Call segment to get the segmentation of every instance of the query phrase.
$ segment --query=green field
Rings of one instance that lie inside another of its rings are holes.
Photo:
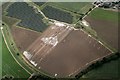
[[[47,3],[50,5],[58,7],[68,11],[76,12],[82,14],[83,14],[88,11],[91,6],[92,8],[92,4],[87,2],[53,2],[51,3]]]
[[[96,9],[90,13],[89,17],[92,17],[93,19],[97,19],[109,21],[118,22],[118,15],[119,17],[118,12],[111,11],[107,10],[103,10],[103,9],[98,8]]]
[[[93,70],[92,70],[82,77],[87,78],[93,78],[91,79],[100,78],[98,79],[110,78],[111,79],[120,78],[119,75],[119,68],[120,62],[120,58],[116,60],[114,60],[103,65],[98,68],[97,68]]]
[[[28,78],[30,75],[23,69],[21,69],[23,68],[19,66],[13,58],[7,48],[5,43],[3,39],[2,40],[2,54],[1,52],[2,56],[2,76],[7,75],[11,75],[15,77],[16,78]]]

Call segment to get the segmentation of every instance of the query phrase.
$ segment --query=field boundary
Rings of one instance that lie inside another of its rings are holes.
[[[1,32],[4,39],[6,45],[9,51],[14,59],[18,65],[20,65],[28,74],[32,74],[22,66],[17,60],[12,53],[12,52],[9,47],[6,40],[3,30],[1,28]]]
[[[0,30],[0,65],[1,63],[0,68],[0,80],[2,77],[2,34]],[[1,24],[1,23],[0,22],[0,24]]]
[[[9,47],[10,44],[7,43],[8,42],[14,44],[14,41],[12,40],[12,37],[9,37],[9,40],[7,41],[6,37],[7,35],[4,34],[4,30],[2,30],[3,31],[4,37],[8,46],[10,51],[12,52],[13,55],[16,58],[17,61],[23,65],[24,65],[24,67],[27,67],[27,68],[30,70],[29,72],[32,72],[33,73],[33,71],[30,68],[29,69],[27,65],[25,65],[25,62],[22,61],[23,59],[21,58],[21,54],[19,58],[17,55],[16,55],[17,53],[19,53],[18,49],[15,47],[12,48],[12,46],[11,47]],[[9,30],[7,29],[7,25],[6,25],[6,29]],[[10,35],[10,32],[7,32]],[[12,51],[11,48],[14,50]],[[16,54],[13,54],[13,53],[16,53]],[[5,28],[5,26],[3,28]],[[13,41],[11,42],[11,41]],[[11,41],[10,41],[11,40]],[[18,60],[17,60],[18,59]]]
[[[23,55],[22,52],[19,56],[21,57],[17,58],[20,60],[18,62],[22,64],[23,65],[25,65],[23,66],[27,68],[31,71],[29,71],[31,74],[35,72],[35,73],[38,72],[42,75],[48,76],[51,77],[53,77],[43,72],[45,70],[42,71],[38,70],[33,66],[29,63],[28,64],[28,60],[27,62]],[[16,48],[18,47],[13,47],[16,49],[15,53],[17,51],[19,53],[21,52]],[[14,43],[15,46],[14,40],[11,41]],[[13,37],[9,38],[12,39],[12,38]],[[12,54],[14,55],[16,54]],[[7,28],[7,25],[6,26]],[[9,41],[10,41],[10,40],[9,39]],[[7,42],[7,41],[6,40],[6,42]],[[9,49],[10,49],[10,48],[9,47]],[[16,56],[16,57],[17,57],[18,56]],[[16,60],[17,60],[17,59],[16,58]],[[15,56],[14,56],[14,57],[15,57]]]

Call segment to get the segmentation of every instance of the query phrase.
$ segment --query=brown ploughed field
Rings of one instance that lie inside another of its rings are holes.
[[[92,28],[96,31],[99,37],[103,40],[109,45],[118,50],[118,23],[116,22],[111,21],[107,21],[103,19],[104,20],[95,19],[88,17],[86,19],[90,24]]]
[[[26,51],[28,52],[33,56],[28,60],[33,61],[35,61],[35,63],[39,63],[47,54],[49,54],[50,51],[55,47],[58,42],[63,41],[61,40],[65,38],[63,37],[66,37],[72,30],[72,28],[67,28],[64,26],[65,27],[61,27],[53,25],[51,26],[45,31],[44,32],[44,33],[31,44]],[[49,42],[51,42],[51,43],[49,43],[48,42],[47,40],[46,40],[47,42],[47,43],[44,42],[46,38],[47,39],[49,39]],[[53,42],[53,44],[50,44],[52,43]],[[50,38],[51,36],[51,40]]]
[[[32,31],[28,30],[23,28],[12,26],[11,30],[13,38],[16,44],[16,45],[21,52],[25,51],[31,44],[32,43],[42,34]]]
[[[39,62],[37,67],[41,67],[41,69],[46,71],[47,72],[51,73],[53,75],[57,74],[58,77],[62,77],[67,76],[71,74],[75,74],[81,69],[88,63],[92,62],[92,61],[107,55],[111,53],[109,50],[108,50],[95,40],[88,36],[88,35],[81,31],[73,31],[52,50],[43,60]]]
[[[51,28],[55,26],[53,25],[54,26],[50,26],[32,45],[27,49],[27,52],[31,54],[32,56],[29,60],[35,67],[41,70],[43,70],[48,73],[52,75],[53,76],[61,77],[65,77],[71,75],[71,74],[75,75],[77,73],[89,64],[90,64],[95,61],[100,59],[110,54],[111,54],[111,52],[98,42],[90,36],[88,36],[88,34],[81,30],[74,30],[70,28],[61,28],[59,27],[54,29]],[[57,36],[58,42],[58,44],[54,46],[50,44],[48,44],[41,40],[43,39],[41,38],[50,37],[52,36]]]

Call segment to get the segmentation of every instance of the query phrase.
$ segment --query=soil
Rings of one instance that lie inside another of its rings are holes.
[[[40,33],[29,30],[22,28],[13,26],[11,29],[11,30],[13,37],[14,40],[18,48],[21,52],[26,51],[27,48],[38,38],[41,34]]]
[[[100,38],[101,38],[108,44],[114,48],[118,50],[118,25],[120,25],[116,22],[109,21],[103,20],[101,20],[95,19],[88,17],[85,19],[90,23],[91,27],[95,30]]]
[[[94,39],[89,36],[88,35],[88,34],[80,30],[73,30],[65,37],[64,37],[53,49],[51,45],[48,45],[39,40],[41,39],[39,38],[36,43],[31,45],[33,47],[28,48],[28,50],[34,57],[31,58],[31,60],[35,62],[37,64],[36,68],[43,70],[53,76],[55,76],[56,73],[58,77],[65,77],[71,74],[75,75],[75,74],[79,72],[79,70],[80,70],[86,66],[86,64],[91,64],[91,62],[96,61],[98,59],[100,59],[107,55],[111,53],[111,52],[102,45],[99,43]],[[39,53],[33,53],[33,50],[37,49],[35,48],[40,48],[36,50]],[[45,45],[43,48],[42,46],[45,44]],[[45,33],[42,34],[46,34],[46,31]],[[50,31],[49,29],[48,31]],[[50,33],[49,35],[51,35]],[[47,52],[47,56],[46,54]],[[43,56],[44,55],[46,56]]]

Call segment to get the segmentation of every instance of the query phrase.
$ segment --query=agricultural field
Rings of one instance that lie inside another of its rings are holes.
[[[99,79],[112,79],[110,78],[115,79],[116,79],[120,78],[119,75],[119,70],[120,62],[120,58],[116,60],[114,60],[112,61],[102,65],[102,66],[99,67],[93,70],[92,70],[83,76],[82,78],[86,78]]]
[[[82,29],[78,29],[74,28],[73,24],[84,14],[93,6],[91,3],[80,2],[37,2],[33,2],[36,4],[21,2],[16,2],[7,7],[10,3],[7,3],[3,6],[5,13],[3,13],[2,17],[4,24],[2,24],[4,29],[3,28],[3,32],[5,35],[6,40],[10,49],[13,54],[13,56],[12,56],[7,47],[3,39],[4,38],[0,39],[2,47],[2,57],[3,62],[1,68],[2,66],[2,71],[3,75],[2,76],[6,75],[10,75],[15,77],[16,78],[28,78],[33,72],[37,73],[37,72],[46,77],[46,76],[53,77],[70,77],[70,78],[74,77],[85,69],[92,64],[96,64],[97,62],[102,60],[107,56],[108,56],[114,53],[105,46],[100,40],[99,42],[99,38],[95,38],[91,35],[87,33],[88,32],[79,25]],[[97,8],[88,15],[85,19],[90,25],[91,28],[95,30],[100,38],[108,44],[114,48],[118,50],[118,14],[117,12],[109,11],[98,8]],[[114,60],[100,66],[90,71],[86,74],[81,77],[83,78],[117,78],[119,73],[117,72],[118,70],[118,62],[120,62],[120,59],[116,60]],[[43,22],[47,22],[52,23],[48,25]],[[35,8],[34,10],[32,6],[36,7],[36,10]],[[70,24],[65,24],[64,22],[68,23]],[[15,58],[17,60],[14,60],[14,56]],[[50,20],[50,19],[54,19],[54,20]],[[21,65],[17,64],[20,63]],[[1,29],[2,31],[2,26]]]
[[[79,72],[80,71],[88,65],[85,64],[91,64],[92,61],[102,57],[110,54],[111,52],[105,48],[97,42],[81,31],[72,31],[69,35],[60,42],[48,55],[44,58],[43,59],[39,64],[38,62],[38,66],[42,67],[40,68],[42,69],[51,73],[52,73],[52,75],[56,73],[58,77],[65,77],[70,75],[74,75],[73,76]],[[51,65],[46,65],[50,63],[51,63]]]
[[[19,21],[18,19],[9,17],[7,16],[2,16],[2,18],[3,22],[4,22],[9,25],[10,30],[12,34],[12,36],[16,44],[18,49],[22,52],[27,49],[28,46],[33,42],[34,42],[35,39],[39,36],[40,36],[40,33],[32,30],[17,26],[16,26]]]
[[[80,14],[83,14],[87,12],[90,8],[91,6],[92,8],[92,4],[87,2],[51,2],[47,4],[50,5],[51,5],[62,9],[67,11],[76,12]]]
[[[21,20],[21,22],[17,25],[19,26],[31,29],[37,31],[41,32],[47,28],[47,26],[44,22],[43,24],[42,18],[44,18],[39,14],[35,13],[34,9],[32,7],[28,6],[28,4],[24,2],[18,3],[20,2],[16,2],[12,4],[7,10],[8,14],[7,12],[7,16],[13,17]]]
[[[73,22],[73,18],[71,14],[67,12],[65,12],[63,11],[50,6],[46,6],[42,11],[48,18],[57,20],[62,22],[71,23]]]
[[[91,14],[86,17],[86,19],[90,24],[90,25],[97,33],[100,38],[108,44],[117,50],[118,50],[118,23],[119,25],[118,20],[118,15],[119,17],[118,12],[111,11],[105,10],[98,8],[96,9],[92,12],[91,13]]]
[[[33,66],[36,66],[37,63],[39,66],[39,63],[44,56],[48,54],[49,54],[50,51],[54,49],[54,48],[57,44],[59,42],[63,40],[73,29],[70,28],[72,27],[67,27],[66,29],[66,26],[61,26],[51,25],[37,40],[36,38],[36,42],[35,40],[23,54],[24,54],[24,55],[29,61]],[[45,40],[49,40],[47,42],[49,43],[46,43],[43,41],[47,41]],[[35,60],[35,65],[33,62],[32,64],[32,60],[34,62]],[[39,69],[42,70],[44,71],[44,69]],[[50,44],[49,41],[50,40],[51,43]],[[39,67],[38,65],[37,67]],[[31,56],[28,56],[29,55]]]
[[[16,44],[18,49],[23,53],[23,51],[24,51],[37,39],[40,35],[40,33],[33,31],[32,31],[28,29],[23,28],[14,26],[12,26],[11,31],[13,38]],[[17,33],[17,34],[16,35],[16,33]]]
[[[95,60],[96,60],[100,59],[105,56],[111,54],[111,52],[102,45],[95,40],[89,36],[84,32],[80,30],[76,31],[72,30],[69,30],[69,28],[63,29],[66,30],[64,33],[62,32],[60,33],[55,31],[57,30],[54,28],[55,29],[54,32],[56,32],[57,33],[54,33],[58,38],[58,45],[55,47],[47,43],[46,45],[42,39],[46,37],[49,38],[51,34],[52,37],[53,30],[50,34],[50,30],[47,31],[30,46],[27,51],[31,57],[27,57],[27,54],[26,56],[31,63],[37,68],[44,71],[49,73],[52,77],[53,76],[56,74],[57,74],[57,77],[66,77],[70,75],[75,75],[80,71],[88,65],[85,64],[90,64]],[[69,31],[70,31],[68,35],[67,36],[63,38],[62,36],[58,35],[62,33],[63,36],[65,35],[68,30]],[[57,29],[60,30],[62,30],[62,26],[61,29]],[[61,39],[62,37],[62,40],[59,39]],[[32,63],[33,62],[35,63]]]
[[[14,78],[28,78],[30,76],[23,68],[18,65],[18,64],[13,58],[11,54],[8,50],[4,41],[2,37],[2,53],[1,52],[0,54],[2,54],[2,77],[3,76],[7,75],[14,76]],[[23,79],[23,80],[24,80],[25,79]]]

